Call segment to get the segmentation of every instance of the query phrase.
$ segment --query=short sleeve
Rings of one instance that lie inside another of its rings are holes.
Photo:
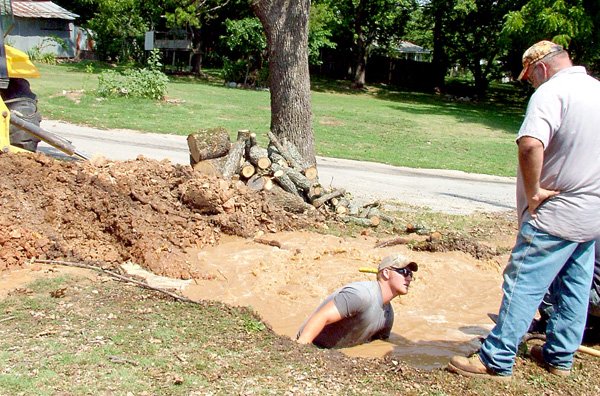
[[[558,129],[560,125],[563,111],[560,98],[551,90],[545,89],[543,85],[534,93],[529,102],[524,120],[518,134],[517,141],[522,137],[526,136],[535,138],[541,141],[546,149],[553,135]]]
[[[334,303],[340,314],[344,318],[352,317],[358,313],[364,311],[369,303],[369,298],[363,291],[351,285],[349,285],[341,289],[334,298]]]

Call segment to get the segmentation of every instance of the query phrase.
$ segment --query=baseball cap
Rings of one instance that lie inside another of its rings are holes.
[[[545,57],[551,53],[558,52],[563,50],[563,46],[550,41],[544,40],[536,43],[527,49],[524,53],[522,59],[523,69],[519,75],[518,80],[522,80],[527,78],[529,66]]]
[[[418,265],[416,262],[412,261],[405,256],[400,254],[394,254],[383,258],[378,267],[378,271],[382,270],[389,267],[399,268],[403,268],[408,267],[411,271],[416,272],[418,269]]]

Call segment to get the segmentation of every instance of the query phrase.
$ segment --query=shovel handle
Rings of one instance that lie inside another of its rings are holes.
[[[360,267],[359,270],[359,272],[368,273],[374,273],[374,274],[378,273],[378,272],[377,268],[369,267]]]

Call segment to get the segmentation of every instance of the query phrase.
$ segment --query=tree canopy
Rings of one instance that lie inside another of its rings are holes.
[[[570,52],[576,62],[584,64],[597,73],[600,68],[600,1],[591,0],[313,0],[310,9],[308,48],[310,65],[320,65],[323,61],[323,48],[335,59],[351,59],[346,76],[359,88],[364,86],[369,56],[375,51],[394,57],[392,49],[402,40],[408,40],[432,50],[435,70],[430,77],[442,89],[450,71],[464,70],[463,75],[472,82],[480,94],[484,94],[491,81],[516,75],[519,71],[522,51],[539,39],[551,39],[564,45]],[[178,29],[187,33],[193,42],[194,50],[193,72],[199,73],[204,59],[209,60],[211,67],[252,58],[257,71],[269,60],[261,57],[261,38],[251,26],[258,27],[250,0],[56,0],[57,4],[81,15],[77,22],[94,30],[99,56],[114,61],[143,60],[143,32],[152,29],[157,30]],[[231,42],[253,32],[236,46]]]

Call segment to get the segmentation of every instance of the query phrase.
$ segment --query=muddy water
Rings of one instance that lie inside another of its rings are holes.
[[[344,284],[355,281],[374,279],[375,275],[357,272],[360,266],[376,266],[381,258],[391,253],[405,253],[421,265],[408,295],[397,298],[392,302],[395,312],[395,321],[391,338],[386,341],[378,341],[342,350],[348,355],[366,357],[389,356],[417,367],[427,369],[444,366],[454,354],[470,354],[477,349],[479,337],[488,333],[492,325],[486,313],[497,312],[501,296],[501,265],[497,263],[484,263],[460,252],[444,253],[410,252],[403,246],[380,249],[373,248],[377,240],[369,237],[341,238],[304,232],[290,232],[264,236],[263,239],[272,239],[281,243],[282,249],[234,237],[227,237],[217,246],[199,251],[190,252],[203,278],[189,284],[184,290],[184,294],[193,299],[212,299],[235,305],[251,306],[277,333],[294,338],[299,326],[325,296]]]

